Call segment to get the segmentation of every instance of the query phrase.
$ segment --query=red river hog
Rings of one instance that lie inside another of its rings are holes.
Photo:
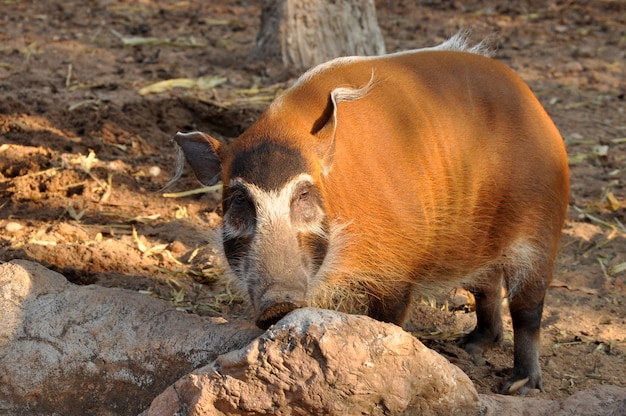
[[[368,315],[381,321],[402,324],[414,292],[427,293],[464,286],[476,296],[477,327],[460,341],[475,358],[502,338],[501,287],[506,286],[514,331],[514,370],[501,391],[523,393],[535,388],[543,390],[539,357],[539,336],[544,297],[550,283],[569,198],[569,172],[563,140],[549,116],[525,83],[506,66],[484,55],[482,46],[468,47],[465,34],[459,34],[437,47],[373,57],[343,57],[310,69],[272,103],[252,126],[229,145],[200,132],[178,133],[174,139],[200,182],[208,186],[223,181],[223,248],[229,265],[254,305],[257,325],[265,329],[296,308],[308,306],[333,307],[334,293],[360,293],[366,300]],[[174,181],[182,172],[182,155]]]

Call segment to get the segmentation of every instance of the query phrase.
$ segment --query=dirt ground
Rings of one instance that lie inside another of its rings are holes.
[[[215,234],[220,222],[217,190],[180,195],[199,186],[188,172],[167,194],[157,192],[173,173],[174,153],[170,138],[178,131],[201,130],[226,139],[235,137],[252,123],[274,96],[288,85],[264,75],[263,64],[247,60],[260,25],[260,1],[98,0],[31,1],[0,0],[0,262],[18,258],[35,260],[63,274],[74,283],[121,287],[170,300],[173,306],[187,312],[231,318],[247,316],[246,303],[223,278],[224,264],[216,248]],[[494,57],[510,66],[526,80],[554,119],[565,140],[570,158],[572,197],[554,281],[547,298],[543,324],[541,357],[546,391],[540,397],[558,399],[602,383],[626,387],[626,103],[626,3],[620,0],[486,1],[377,1],[378,18],[389,52],[435,45],[461,28],[472,27],[475,41],[495,31],[500,36]],[[407,326],[468,373],[481,392],[495,392],[512,365],[512,330],[507,316],[505,342],[487,354],[484,365],[476,365],[449,339],[472,322],[473,315],[418,307]],[[160,91],[153,84],[170,80]]]

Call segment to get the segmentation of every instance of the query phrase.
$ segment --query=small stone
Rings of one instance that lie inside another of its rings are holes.
[[[150,176],[155,177],[159,176],[161,172],[161,169],[157,166],[151,166],[148,171],[148,172]]]
[[[576,48],[572,54],[573,57],[578,58],[590,58],[595,56],[597,52],[596,53],[596,49],[592,46],[588,45],[582,45],[577,48]]]
[[[178,241],[174,241],[168,245],[168,250],[174,254],[179,254],[184,253],[187,249],[184,244]]]
[[[564,64],[561,67],[562,72],[567,73],[575,73],[582,72],[584,69],[581,63],[576,61],[572,61]]]
[[[12,222],[8,222],[5,226],[5,229],[9,232],[16,232],[22,229],[23,227],[22,225],[16,222],[10,221]]]

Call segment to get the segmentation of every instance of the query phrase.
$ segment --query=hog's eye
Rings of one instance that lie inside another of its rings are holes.
[[[228,208],[238,211],[249,207],[250,203],[249,197],[244,190],[240,189],[233,189],[226,201]]]
[[[293,221],[300,224],[315,222],[319,219],[320,210],[319,205],[319,195],[315,187],[310,183],[303,183],[294,190],[291,206],[291,216]]]
[[[238,192],[234,193],[231,200],[233,205],[236,206],[242,206],[246,204],[247,200],[246,196],[241,192]]]
[[[300,191],[298,198],[301,202],[304,202],[309,201],[310,197],[310,193],[308,189]]]
[[[302,183],[295,189],[293,195],[292,200],[292,204],[298,205],[299,204],[305,204],[313,201],[312,193],[314,190],[313,185],[309,183]]]

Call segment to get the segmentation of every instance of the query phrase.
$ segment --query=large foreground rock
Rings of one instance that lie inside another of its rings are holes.
[[[244,346],[262,332],[245,323],[233,324],[178,312],[165,302],[125,290],[73,285],[60,275],[32,262],[15,260],[0,267],[0,414],[17,415],[105,415],[109,414],[132,415],[146,409],[154,397],[183,375],[213,360],[220,354]]]
[[[200,415],[468,415],[495,416],[626,416],[626,388],[608,385],[578,392],[561,402],[534,397],[477,394],[471,382],[459,369],[396,326],[378,322],[363,316],[353,316],[315,309],[302,309],[293,312],[246,347],[220,356],[214,362],[183,377],[153,401],[145,416]]]
[[[316,309],[302,309],[293,312],[245,348],[221,356],[211,364],[182,378],[155,400],[146,414],[150,416],[168,416],[176,414],[201,415],[229,415],[234,414],[257,415],[397,415],[470,415],[479,413],[478,395],[467,375],[397,326],[381,323],[366,317],[349,315]]]

